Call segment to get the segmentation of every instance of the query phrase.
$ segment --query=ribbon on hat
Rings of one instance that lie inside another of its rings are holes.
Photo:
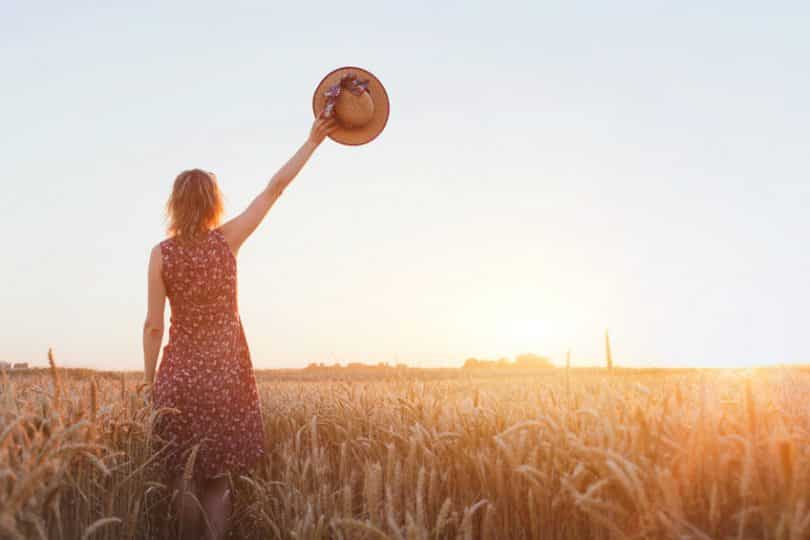
[[[344,89],[357,96],[363,95],[362,93],[368,91],[369,80],[361,81],[354,73],[350,72],[342,76],[339,82],[330,87],[324,94],[326,97],[326,103],[322,115],[327,118],[331,117],[334,111],[337,99]]]

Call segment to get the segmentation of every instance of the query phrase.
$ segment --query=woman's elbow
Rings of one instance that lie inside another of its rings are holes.
[[[147,319],[144,324],[144,335],[158,336],[162,336],[164,331],[164,327],[162,322],[154,321]]]

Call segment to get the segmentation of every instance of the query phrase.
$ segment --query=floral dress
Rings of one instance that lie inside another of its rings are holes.
[[[154,382],[154,404],[156,408],[169,407],[178,411],[165,411],[155,419],[154,432],[170,446],[161,448],[163,469],[173,474],[183,471],[192,447],[199,443],[193,474],[194,478],[210,478],[224,473],[245,474],[267,454],[260,402],[248,346],[238,311],[237,298],[236,260],[220,230],[214,228],[201,240],[187,245],[172,237],[160,243],[164,282],[171,309],[169,336]]]

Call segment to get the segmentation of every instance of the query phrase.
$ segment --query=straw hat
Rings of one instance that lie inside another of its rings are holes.
[[[346,66],[334,70],[325,76],[318,85],[314,93],[312,102],[314,115],[335,116],[340,126],[328,136],[337,142],[348,145],[361,145],[369,142],[378,136],[385,126],[389,115],[389,100],[385,89],[379,80],[368,71],[358,67]]]

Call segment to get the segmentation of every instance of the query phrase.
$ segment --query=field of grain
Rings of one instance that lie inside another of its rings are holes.
[[[357,380],[297,380],[293,376],[258,375],[270,456],[250,477],[231,478],[235,505],[231,538],[382,538],[403,539],[480,538],[615,539],[665,538],[810,539],[810,372],[775,368],[761,371],[621,372],[546,370],[534,373],[496,374],[449,371]],[[139,376],[58,369],[3,375],[0,384],[0,538],[163,538],[172,535],[171,494],[150,465],[151,426],[156,414],[138,391]]]

